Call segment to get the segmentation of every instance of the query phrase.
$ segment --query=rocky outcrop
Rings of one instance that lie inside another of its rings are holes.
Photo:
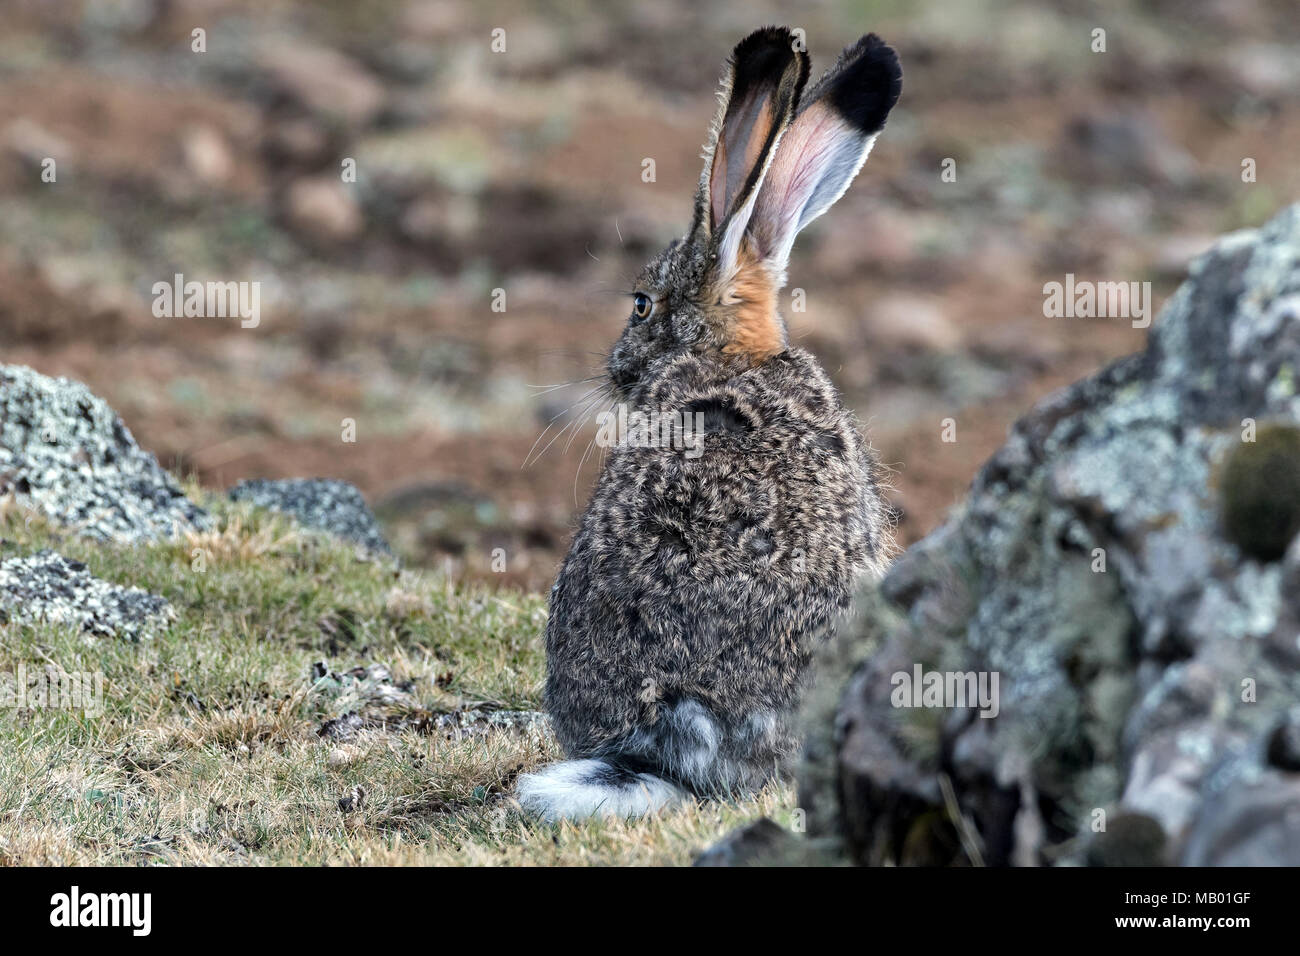
[[[903,554],[885,578],[860,598],[852,622],[825,654],[806,716],[809,731],[799,791],[812,845],[861,864],[1300,864],[1300,453],[1300,207],[1292,207],[1260,230],[1231,234],[1199,260],[1152,330],[1148,348],[1043,401],[1017,424],[945,526]],[[931,673],[945,680],[947,699],[924,696]],[[973,698],[960,707],[957,690],[989,690],[983,711]]]
[[[26,557],[15,557],[0,562],[0,624],[48,623],[74,626],[90,635],[137,640],[173,619],[172,609],[163,598],[134,587],[121,587],[92,576],[85,564],[46,550]]]
[[[293,516],[303,527],[324,532],[360,545],[368,550],[379,554],[390,555],[391,551],[374,516],[357,488],[346,481],[327,479],[289,479],[277,480],[255,479],[242,482],[230,490],[229,497],[234,501],[245,501]]]
[[[25,367],[0,365],[0,496],[12,493],[53,521],[99,540],[138,541],[168,536],[179,530],[208,527],[206,512],[189,500],[152,454],[141,449],[113,409],[80,382],[51,378]]]
[[[213,525],[207,512],[189,499],[153,455],[141,449],[113,409],[81,383],[62,378],[52,378],[22,366],[0,365],[0,497],[11,494],[55,523],[95,539],[133,543],[165,537],[184,530],[207,529]],[[306,528],[326,532],[381,554],[392,554],[376,520],[357,488],[347,482],[329,479],[245,480],[230,490],[229,498],[287,513]]]

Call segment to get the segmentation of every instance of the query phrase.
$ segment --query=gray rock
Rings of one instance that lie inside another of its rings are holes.
[[[241,482],[229,491],[229,498],[234,501],[245,501],[293,516],[304,527],[325,532],[361,545],[372,552],[388,555],[392,553],[373,514],[356,487],[345,481],[329,479],[287,479],[277,480],[256,479]]]
[[[861,596],[852,622],[827,649],[806,714],[808,733],[799,791],[811,839],[834,844],[842,858],[865,864],[1074,864],[1177,863],[1300,864],[1300,718],[1288,710],[1300,697],[1300,539],[1293,540],[1300,482],[1300,205],[1260,229],[1227,236],[1196,263],[1152,330],[1148,348],[1046,399],[1017,423],[945,526],[901,556],[884,579]],[[973,707],[895,707],[893,676],[920,664],[926,672],[975,672],[999,676],[997,716],[981,717]],[[1259,425],[1255,444],[1242,440],[1246,418]]]
[[[120,587],[92,576],[84,564],[47,550],[29,556],[10,558],[0,563],[0,619],[20,623],[59,623],[76,625],[83,631],[98,636],[116,636],[137,640],[174,617],[171,608],[163,598],[134,587]]]
[[[206,528],[209,517],[185,495],[152,455],[142,450],[115,412],[81,383],[48,377],[22,366],[0,365],[0,495],[12,493],[56,522],[99,540],[139,541],[172,535],[179,529]]]
[[[343,741],[353,739],[363,730],[367,728],[367,720],[355,712],[348,712],[340,717],[331,719],[324,722],[317,732],[319,736],[330,739]]]
[[[768,864],[777,858],[788,843],[795,839],[792,834],[766,816],[731,833],[696,857],[692,865],[700,867],[730,867]]]
[[[1161,825],[1151,817],[1136,813],[1118,814],[1108,821],[1107,829],[1096,833],[1088,844],[1085,860],[1089,866],[1158,866],[1169,865],[1164,857],[1166,834]]]
[[[1224,788],[1211,799],[1204,800],[1190,830],[1181,863],[1191,866],[1262,866],[1293,865],[1300,860],[1300,778],[1295,773],[1283,774],[1272,771],[1261,773],[1252,761],[1244,761],[1242,766],[1233,768],[1224,774]]]
[[[433,713],[409,707],[393,707],[393,699],[362,700],[361,711],[350,710],[338,717],[326,720],[317,731],[318,736],[338,741],[354,740],[362,731],[376,731],[388,733],[411,731],[423,734],[436,734],[448,740],[459,740],[500,732],[547,740],[553,739],[549,718],[540,711],[488,711],[475,708],[439,713]]]
[[[450,739],[479,736],[496,731],[506,731],[527,736],[532,735],[551,740],[552,734],[549,718],[544,712],[530,711],[500,710],[496,711],[472,708],[434,715],[431,722],[432,730]]]

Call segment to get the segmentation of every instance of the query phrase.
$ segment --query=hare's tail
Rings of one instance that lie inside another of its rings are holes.
[[[686,792],[668,781],[649,773],[640,772],[622,764],[616,759],[582,759],[560,762],[544,767],[536,773],[520,776],[516,792],[523,807],[547,821],[602,816],[625,818],[638,817],[678,802]]]

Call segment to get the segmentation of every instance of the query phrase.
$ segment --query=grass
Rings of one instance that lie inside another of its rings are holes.
[[[683,864],[732,828],[765,814],[788,823],[795,800],[789,788],[775,785],[746,801],[686,805],[645,820],[542,824],[521,812],[510,796],[517,774],[560,756],[552,740],[542,734],[497,729],[457,739],[428,729],[427,716],[469,707],[537,709],[544,669],[545,600],[541,596],[457,586],[426,572],[401,571],[248,505],[206,500],[218,530],[146,546],[105,545],[59,530],[8,502],[0,503],[0,559],[50,547],[112,583],[142,587],[169,600],[176,616],[139,642],[92,636],[58,624],[0,624],[0,678],[12,687],[18,668],[104,674],[102,707],[95,717],[74,709],[0,706],[0,863],[11,865],[259,864],[264,865],[370,864],[471,865]],[[371,718],[374,726],[343,742],[318,736],[322,723],[352,711]],[[352,678],[347,670],[372,664],[387,667],[392,682]],[[324,662],[330,676],[313,679],[315,663]]]

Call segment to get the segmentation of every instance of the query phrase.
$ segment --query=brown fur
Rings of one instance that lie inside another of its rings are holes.
[[[749,214],[782,131],[791,123],[809,67],[788,29],[772,27],[757,31],[738,44],[724,87],[725,107],[713,128],[690,231],[646,265],[634,288],[656,301],[651,315],[633,315],[607,361],[611,394],[636,412],[687,415],[696,428],[694,452],[672,442],[622,443],[612,448],[550,597],[545,701],[558,741],[573,761],[519,777],[520,803],[547,818],[646,812],[684,791],[706,796],[745,792],[786,771],[797,748],[793,719],[814,649],[828,637],[862,574],[879,574],[892,550],[889,512],[880,489],[882,469],[826,374],[809,353],[789,346],[776,302],[785,267],[784,232],[772,228],[766,248]],[[817,143],[817,186],[839,196],[899,93],[897,57],[872,35],[851,48],[818,87],[842,118],[837,140]],[[770,213],[791,229],[807,210],[781,206]]]
[[[760,364],[785,350],[787,344],[784,324],[777,310],[778,283],[772,273],[745,245],[739,266],[719,298],[726,308],[721,324],[726,330],[728,342],[722,350],[726,355],[746,358],[753,365]]]

